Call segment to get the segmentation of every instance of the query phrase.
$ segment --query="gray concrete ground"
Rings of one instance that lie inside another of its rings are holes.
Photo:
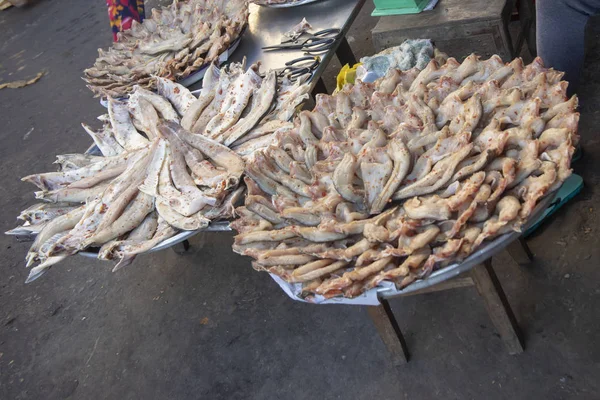
[[[527,340],[524,354],[510,357],[494,330],[474,289],[457,290],[396,300],[391,302],[413,357],[408,365],[395,370],[363,307],[305,305],[289,300],[267,275],[253,272],[248,260],[232,253],[230,234],[197,235],[188,254],[181,256],[171,250],[140,257],[133,266],[113,275],[108,264],[80,257],[69,258],[33,284],[23,284],[27,273],[23,261],[29,243],[18,243],[11,237],[0,236],[0,399],[336,399],[405,398],[428,399],[600,399],[599,287],[600,199],[597,189],[600,167],[600,140],[597,126],[600,122],[599,35],[591,37],[588,64],[581,99],[583,104],[580,131],[586,156],[574,166],[587,182],[585,191],[541,227],[529,241],[537,259],[531,266],[521,269],[502,256],[495,265]],[[26,88],[0,90],[0,170],[0,224],[3,230],[13,227],[17,213],[32,203],[32,187],[18,181],[21,176],[50,169],[55,154],[82,151],[90,144],[79,123],[91,123],[103,110],[80,79],[82,70],[93,62],[98,47],[109,46],[111,39],[103,1],[39,1],[34,7],[1,11],[0,81],[30,77],[42,69],[48,72],[39,82]],[[350,33],[351,44],[358,55],[370,54],[369,30],[374,23],[367,5]],[[331,89],[334,67],[326,75]]]

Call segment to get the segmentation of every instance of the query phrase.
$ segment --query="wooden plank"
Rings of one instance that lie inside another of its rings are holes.
[[[368,306],[367,310],[381,338],[388,350],[392,359],[393,364],[397,366],[405,364],[409,359],[409,355],[406,343],[391,309],[386,299],[380,299],[381,305],[379,306]]]
[[[372,37],[374,46],[377,51],[402,44],[406,39],[428,38],[433,40],[437,48],[451,55],[460,61],[471,53],[475,53],[485,58],[495,54],[508,61],[511,53],[511,46],[508,46],[502,20],[499,18],[494,21],[467,23],[457,26],[441,25],[435,28],[409,29],[398,28],[393,31],[377,33],[373,30]]]
[[[314,86],[313,90],[312,90],[311,94],[315,99],[317,94],[322,94],[320,93],[327,94],[328,92],[326,86],[322,78],[320,76]]]
[[[478,265],[471,271],[471,275],[478,291],[484,301],[485,307],[493,323],[504,342],[510,354],[518,354],[523,352],[523,345],[517,322],[500,283],[492,267],[491,260],[487,260],[483,265]]]
[[[400,15],[381,17],[373,31],[374,34],[402,29],[417,29],[430,28],[434,29],[439,26],[460,25],[467,23],[474,22],[488,21],[492,19],[500,19],[506,4],[506,0],[440,0],[433,10],[424,12],[418,14]]]

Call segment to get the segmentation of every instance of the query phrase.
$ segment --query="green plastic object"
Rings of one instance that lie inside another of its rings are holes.
[[[573,174],[568,178],[567,178],[559,190],[553,202],[548,207],[524,233],[524,237],[526,237],[533,233],[542,223],[546,219],[549,217],[581,191],[583,187],[583,180],[581,176]]]
[[[422,12],[429,2],[429,0],[373,0],[376,8],[371,15],[374,16],[387,16],[391,15],[414,14]]]

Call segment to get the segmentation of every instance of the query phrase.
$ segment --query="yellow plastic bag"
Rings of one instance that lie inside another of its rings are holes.
[[[341,90],[346,83],[354,83],[356,78],[356,68],[362,64],[358,63],[351,67],[347,64],[343,66],[337,76],[337,85],[336,90]]]

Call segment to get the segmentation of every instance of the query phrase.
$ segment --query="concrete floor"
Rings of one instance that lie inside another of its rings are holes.
[[[586,181],[586,190],[539,229],[529,243],[537,258],[531,266],[521,269],[502,256],[494,263],[526,338],[526,351],[518,356],[508,356],[474,289],[457,290],[396,300],[391,302],[413,357],[408,365],[395,370],[363,307],[313,306],[290,301],[267,275],[253,272],[248,260],[232,253],[230,233],[194,236],[190,252],[180,257],[171,250],[140,257],[133,266],[113,275],[108,264],[80,257],[70,258],[30,285],[23,284],[27,274],[23,261],[29,243],[17,243],[13,238],[0,235],[0,399],[336,399],[400,399],[600,399],[599,285],[600,234],[600,197],[596,189],[600,176],[600,140],[597,127],[600,123],[599,34],[593,35],[581,99],[583,104],[580,131],[586,156],[574,166]],[[29,77],[44,69],[48,75],[27,88],[1,90],[0,169],[0,224],[4,231],[14,226],[18,212],[32,203],[32,187],[18,181],[21,176],[50,169],[55,154],[85,150],[90,141],[78,124],[91,123],[103,110],[80,79],[82,70],[92,64],[98,47],[107,47],[111,40],[103,1],[40,1],[33,7],[0,12],[0,28],[4,40],[0,47],[0,80],[5,81]],[[370,54],[369,30],[374,22],[365,8],[349,35],[357,56]],[[332,86],[333,66],[326,76]]]

